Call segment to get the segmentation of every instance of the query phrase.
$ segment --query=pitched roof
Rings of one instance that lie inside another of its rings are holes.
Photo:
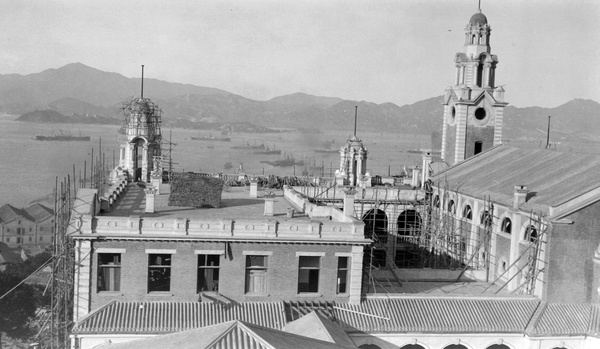
[[[327,349],[357,348],[353,346],[343,346],[333,343],[250,324],[236,320],[192,330],[163,335],[134,341],[110,345],[102,345],[96,348],[101,349],[118,349],[122,348],[133,349],[205,349],[232,349],[237,348],[260,349],[294,349],[298,348]]]
[[[324,316],[319,314],[315,311],[311,311],[306,315],[286,325],[283,330],[287,332],[322,340],[347,346],[353,346],[354,344],[345,331],[339,326]]]
[[[124,302],[114,301],[96,310],[76,324],[72,331],[73,334],[163,334],[200,328],[240,319],[247,327],[258,326],[262,337],[267,329],[281,330],[288,321],[285,330],[298,335],[308,334],[311,329],[316,330],[309,335],[318,339],[336,343],[343,346],[348,344],[343,333],[363,332],[370,333],[432,333],[439,334],[462,333],[519,333],[531,336],[556,336],[585,335],[600,337],[600,304],[581,304],[543,303],[535,297],[480,297],[405,296],[396,298],[366,299],[359,304],[324,302],[269,302],[235,303],[229,306],[197,302]],[[301,321],[297,320],[312,312],[316,313]]]
[[[278,302],[260,302],[234,303],[230,305],[216,304],[201,302],[125,302],[113,301],[89,314],[75,325],[72,331],[74,333],[133,333],[154,334],[181,331],[208,326],[232,320],[239,320],[267,327],[279,329],[285,325],[285,318],[283,314],[283,304]]]
[[[288,320],[293,320],[311,311],[315,311],[339,324],[348,332],[387,333],[520,333],[524,331],[530,319],[540,302],[534,298],[479,298],[471,297],[467,298],[457,297],[401,297],[384,299],[367,299],[359,304],[340,304],[324,302],[286,302],[286,316]]]
[[[44,206],[38,203],[36,203],[23,210],[32,218],[35,223],[40,222],[45,220],[53,216],[53,212],[51,209]]]
[[[0,220],[4,223],[8,223],[19,218],[19,217],[23,217],[27,214],[21,210],[14,207],[9,204],[6,204],[0,207]]]
[[[435,185],[442,188],[448,186],[448,190],[454,190],[476,197],[488,197],[493,201],[508,206],[512,205],[515,185],[526,185],[530,193],[527,202],[520,208],[541,211],[547,211],[549,206],[557,206],[599,187],[600,183],[596,179],[600,169],[600,155],[570,152],[569,153],[546,149],[529,149],[500,145],[461,162],[431,177]]]
[[[530,336],[552,336],[554,335],[563,336],[587,335],[599,337],[600,333],[600,305],[596,304],[560,303],[551,303],[547,304],[543,304],[535,318],[531,323],[527,331]]]

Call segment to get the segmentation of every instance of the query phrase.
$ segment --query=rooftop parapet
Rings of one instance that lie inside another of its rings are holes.
[[[167,206],[161,206],[159,199],[155,213],[145,213],[137,207],[132,207],[129,214],[118,207],[110,213],[102,213],[91,208],[97,199],[97,192],[87,190],[80,190],[77,200],[81,208],[88,207],[87,209],[73,211],[70,233],[75,237],[90,238],[102,237],[106,238],[141,239],[216,240],[241,241],[278,241],[326,243],[368,244],[372,241],[364,237],[364,222],[346,216],[338,209],[332,206],[318,206],[309,202],[291,187],[285,187],[284,196],[275,196],[277,212],[285,212],[290,204],[296,208],[301,207],[300,213],[291,219],[283,213],[277,213],[270,217],[264,217],[264,200],[251,199],[243,189],[226,193],[223,208],[186,208]],[[126,202],[132,202],[131,198],[135,196],[137,188],[133,185],[125,194],[131,196]],[[168,194],[160,194],[162,201],[166,203]]]

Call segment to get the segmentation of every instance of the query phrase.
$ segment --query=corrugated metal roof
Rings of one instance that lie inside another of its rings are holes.
[[[597,336],[600,332],[600,310],[599,305],[595,304],[564,303],[551,303],[544,304],[537,319],[532,323],[528,333],[533,336],[547,336],[558,335],[562,336],[569,335],[586,335]]]
[[[493,201],[506,205],[512,205],[515,185],[526,185],[531,193],[526,204],[521,208],[546,211],[549,206],[557,206],[600,186],[597,177],[600,170],[600,156],[594,154],[574,153],[569,153],[546,149],[533,149],[519,148],[501,145],[463,161],[433,176],[432,179],[436,186],[445,187],[447,182],[450,190],[457,190],[462,193],[478,197],[490,197]]]
[[[349,346],[344,346],[333,343],[302,336],[277,330],[254,325],[236,320],[202,328],[174,333],[116,344],[98,346],[97,349],[176,349],[279,349],[295,349],[300,348],[323,349],[333,349],[356,348],[353,344]]]
[[[196,302],[122,302],[114,301],[95,311],[76,324],[72,331],[75,334],[163,334],[201,328],[236,320],[244,321],[248,326],[258,326],[279,330],[287,323],[296,320],[313,311],[340,326],[347,332],[387,333],[520,333],[532,336],[558,336],[581,335],[600,336],[600,304],[580,304],[544,303],[535,298],[523,297],[500,298],[454,297],[402,297],[382,299],[367,299],[359,304],[324,302],[256,302],[227,305]]]
[[[286,324],[282,302],[259,302],[237,303],[229,305],[198,302],[122,302],[114,301],[88,315],[74,326],[72,333],[167,333],[198,328],[234,320],[239,320],[266,327],[280,329]]]
[[[338,325],[334,323],[328,318],[313,311],[304,316],[299,319],[289,323],[282,329],[287,332],[309,337],[346,346],[354,346],[354,344],[345,331]]]
[[[368,299],[359,304],[348,304],[293,302],[286,303],[286,319],[291,321],[313,310],[340,324],[349,332],[357,331],[373,333],[519,333],[524,331],[530,319],[540,302],[536,299],[528,298],[517,299],[513,298],[442,298],[427,297],[421,298]]]

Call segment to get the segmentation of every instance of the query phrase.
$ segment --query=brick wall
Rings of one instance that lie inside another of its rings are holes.
[[[594,285],[594,267],[593,262],[594,254],[600,243],[600,203],[595,203],[565,218],[575,221],[573,224],[553,224],[550,235],[548,261],[547,300],[554,302],[590,302],[598,297]]]
[[[230,243],[230,253],[225,253],[225,242],[195,242],[119,241],[94,242],[94,252],[92,256],[91,277],[91,310],[95,309],[114,299],[125,301],[196,301],[200,298],[197,292],[197,273],[198,255],[195,251],[223,251],[220,261],[219,294],[239,302],[248,301],[308,300],[347,302],[349,295],[336,295],[338,254],[349,255],[353,248],[349,245],[285,244],[239,243]],[[148,256],[147,249],[158,250],[176,250],[172,256],[170,293],[147,293],[148,273]],[[107,251],[112,249],[124,250],[121,261],[121,286],[119,292],[97,292],[97,251]],[[267,294],[263,296],[245,295],[245,271],[246,255],[252,252],[268,253]],[[321,266],[319,276],[319,294],[297,295],[298,259],[297,252],[306,252],[316,254],[324,254],[321,258]]]

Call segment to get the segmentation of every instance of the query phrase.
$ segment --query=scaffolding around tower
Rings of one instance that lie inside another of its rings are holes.
[[[124,116],[123,124],[119,131],[120,136],[119,140],[121,144],[120,148],[119,165],[123,170],[127,171],[134,181],[150,182],[151,173],[154,169],[155,157],[161,156],[161,149],[162,135],[161,126],[162,110],[153,102],[147,98],[138,97],[130,99],[123,103],[122,108]]]

